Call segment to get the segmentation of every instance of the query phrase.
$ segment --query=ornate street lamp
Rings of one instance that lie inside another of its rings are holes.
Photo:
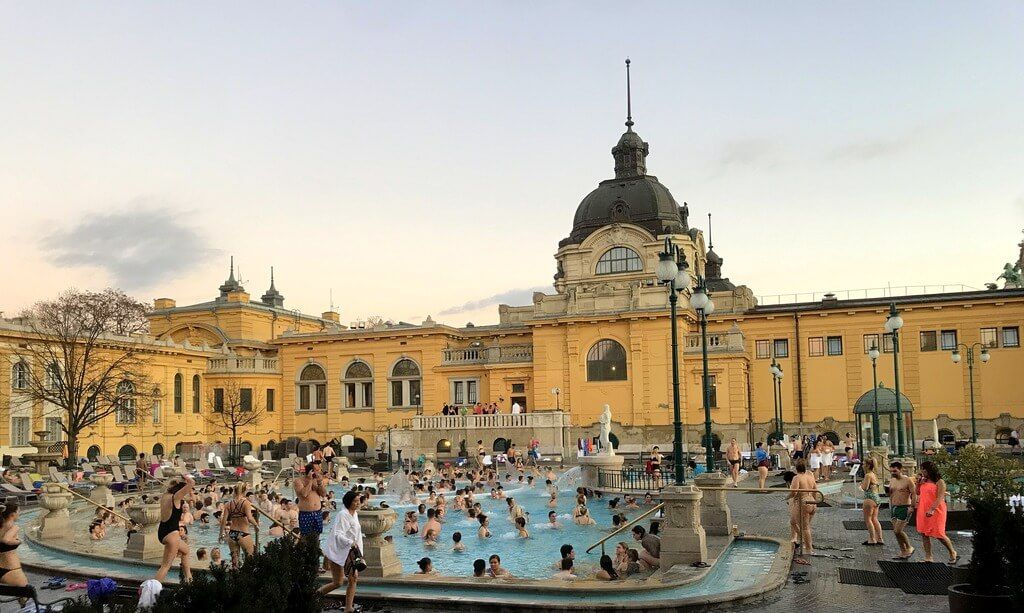
[[[873,406],[872,421],[873,443],[873,447],[879,447],[881,443],[880,423],[877,392],[878,388],[877,373],[877,359],[881,356],[876,344],[870,348],[868,355],[872,363],[873,389]]]
[[[656,268],[656,275],[660,282],[666,285],[669,292],[671,327],[672,375],[674,423],[673,456],[674,460],[675,485],[683,485],[685,481],[679,383],[677,311],[678,294],[688,290],[690,281],[685,255],[666,237],[664,244],[664,251],[659,254],[659,261]]]
[[[905,324],[895,306],[895,302],[890,302],[890,310],[885,323],[885,330],[892,334],[893,346],[894,379],[897,429],[897,453],[901,458],[906,454],[904,423],[901,404],[899,370],[899,331]]]
[[[712,425],[710,408],[710,394],[708,368],[707,329],[707,316],[713,312],[714,304],[708,295],[705,277],[698,275],[696,285],[690,299],[691,306],[697,313],[699,317],[701,332],[702,362],[702,392],[705,417],[705,432],[704,441],[706,456],[706,467],[709,472],[715,470],[715,457],[712,442]]]
[[[556,411],[560,411],[560,388],[556,387],[551,388],[551,393],[555,396],[556,400]]]
[[[987,363],[991,357],[986,347],[980,343],[975,343],[969,346],[960,342],[952,351],[952,360],[955,364],[959,364],[961,360],[961,354],[959,350],[962,347],[966,349],[967,355],[967,363],[969,374],[970,404],[971,414],[972,438],[972,442],[977,443],[977,438],[973,374],[974,360],[974,351],[975,347],[981,347],[980,358],[983,363]]]
[[[781,386],[783,375],[783,370],[773,357],[770,367],[770,372],[773,378],[773,400],[775,401],[776,413],[776,444],[782,445],[784,440],[784,428],[782,396]]]

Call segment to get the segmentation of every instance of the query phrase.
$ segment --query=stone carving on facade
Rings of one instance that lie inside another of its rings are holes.
[[[567,299],[566,314],[576,314],[578,310],[577,299],[577,288],[571,286],[567,291]]]
[[[610,405],[606,404],[603,407],[603,411],[599,419],[600,427],[600,435],[599,437],[601,449],[600,453],[606,455],[615,455],[613,447],[610,441],[611,425],[611,416]]]
[[[638,280],[629,284],[630,300],[630,309],[634,310],[639,308],[641,283]]]

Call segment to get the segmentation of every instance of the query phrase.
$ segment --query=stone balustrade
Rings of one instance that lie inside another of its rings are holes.
[[[428,416],[416,416],[408,419],[408,426],[413,430],[450,430],[499,429],[517,429],[547,427],[568,427],[570,423],[570,416],[566,413],[559,411],[546,411],[533,413],[482,415],[468,415],[446,416],[442,415]]]
[[[236,373],[263,374],[280,374],[279,362],[276,357],[265,357],[259,356],[253,357],[231,356],[209,358],[207,372],[219,374]]]
[[[504,345],[458,348],[447,348],[442,350],[442,366],[449,365],[480,364],[511,363],[524,363],[533,361],[533,346],[529,344],[514,344],[512,345]]]

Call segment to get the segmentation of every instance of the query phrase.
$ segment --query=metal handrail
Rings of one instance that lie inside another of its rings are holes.
[[[738,492],[782,493],[810,493],[815,495],[815,503],[820,503],[825,501],[825,495],[819,489],[800,489],[778,488],[750,488],[728,487],[702,487],[698,486],[701,491],[715,491]]]
[[[602,554],[604,554],[604,543],[611,538],[622,532],[626,529],[643,519],[664,508],[664,503],[660,503],[653,508],[646,512],[629,521],[608,535],[592,545],[585,552],[589,553],[598,546],[602,546]]]
[[[68,486],[59,482],[50,482],[62,488],[66,491],[90,504],[126,521],[130,524],[135,524],[134,520],[114,510],[96,502],[90,498],[76,492]]]

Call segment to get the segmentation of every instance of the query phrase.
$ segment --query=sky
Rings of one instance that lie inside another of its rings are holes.
[[[246,2],[23,2],[0,4],[0,311],[6,316],[68,288],[118,287],[143,300],[170,296],[181,306],[214,298],[233,254],[247,290],[256,298],[268,288],[271,265],[286,306],[318,315],[333,303],[345,323],[374,315],[417,323],[428,315],[452,325],[496,323],[498,303],[528,304],[533,291],[550,291],[558,241],[568,235],[579,200],[614,172],[610,150],[625,127],[624,58],[631,57],[635,130],[651,145],[647,169],[690,207],[690,224],[702,226],[713,212],[714,243],[728,277],[769,301],[777,294],[927,284],[962,284],[981,289],[1016,258],[1024,220],[1024,35],[1024,4],[1014,2],[944,3],[694,2]]]

